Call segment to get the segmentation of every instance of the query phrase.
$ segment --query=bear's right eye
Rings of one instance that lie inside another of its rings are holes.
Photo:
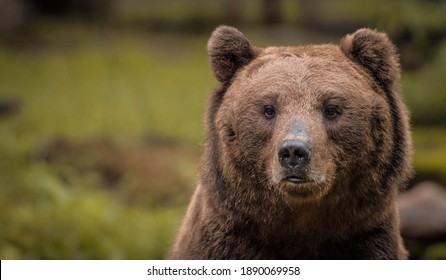
[[[266,105],[265,107],[264,105],[264,114],[267,119],[273,119],[276,115],[276,111],[274,107],[270,105]]]

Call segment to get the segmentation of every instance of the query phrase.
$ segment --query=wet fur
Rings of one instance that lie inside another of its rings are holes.
[[[407,257],[399,232],[396,196],[399,188],[403,187],[411,173],[411,156],[412,152],[407,112],[399,92],[399,66],[396,51],[385,34],[368,29],[362,29],[342,39],[340,46],[324,45],[293,47],[275,47],[263,49],[254,47],[239,30],[223,26],[216,29],[209,40],[208,49],[212,69],[222,86],[210,96],[206,116],[207,142],[203,156],[200,180],[168,258],[177,259],[403,259]],[[314,193],[307,199],[291,199],[280,186],[281,171],[277,161],[278,143],[302,130],[315,153],[307,176],[324,179],[307,186]],[[326,102],[339,103],[344,111],[342,117],[335,122],[328,122],[321,116],[320,109]],[[256,115],[265,103],[274,103],[280,110],[280,119],[269,122]],[[292,118],[298,118],[303,128],[293,129]]]

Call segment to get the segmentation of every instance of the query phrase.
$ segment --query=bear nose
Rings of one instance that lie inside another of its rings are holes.
[[[281,148],[280,148],[278,156],[279,156],[279,161],[282,166],[288,168],[293,168],[297,166],[301,166],[306,164],[310,161],[311,157],[311,151],[306,142],[299,140],[285,140],[282,144]]]

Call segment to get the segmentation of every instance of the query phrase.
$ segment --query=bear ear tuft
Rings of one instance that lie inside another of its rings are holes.
[[[386,34],[366,28],[357,30],[355,33],[346,36],[341,40],[340,47],[344,54],[355,62],[368,70],[374,78],[382,87],[387,88],[391,87],[400,77],[400,72],[399,57],[395,47],[391,42]]]
[[[226,26],[220,26],[215,29],[210,38],[207,45],[209,58],[215,76],[220,82],[225,83],[229,82],[238,70],[252,61],[256,55],[255,49],[244,35],[238,30],[232,27]]]

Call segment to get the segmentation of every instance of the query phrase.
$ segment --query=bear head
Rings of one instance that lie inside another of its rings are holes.
[[[359,207],[365,200],[388,201],[389,193],[395,193],[399,186],[403,186],[411,172],[411,142],[409,133],[408,114],[400,96],[399,87],[400,70],[398,56],[393,45],[385,34],[369,29],[361,29],[343,38],[339,46],[334,44],[261,48],[253,46],[241,32],[232,27],[222,26],[214,31],[208,43],[209,59],[215,75],[222,87],[212,95],[207,115],[208,137],[208,162],[204,165],[215,166],[217,172],[233,189],[217,190],[225,200],[233,196],[231,207],[237,207],[236,203],[256,205],[249,208],[273,207],[273,201],[293,207],[322,200],[328,197],[333,201],[342,201],[346,195],[352,198],[350,203]]]

